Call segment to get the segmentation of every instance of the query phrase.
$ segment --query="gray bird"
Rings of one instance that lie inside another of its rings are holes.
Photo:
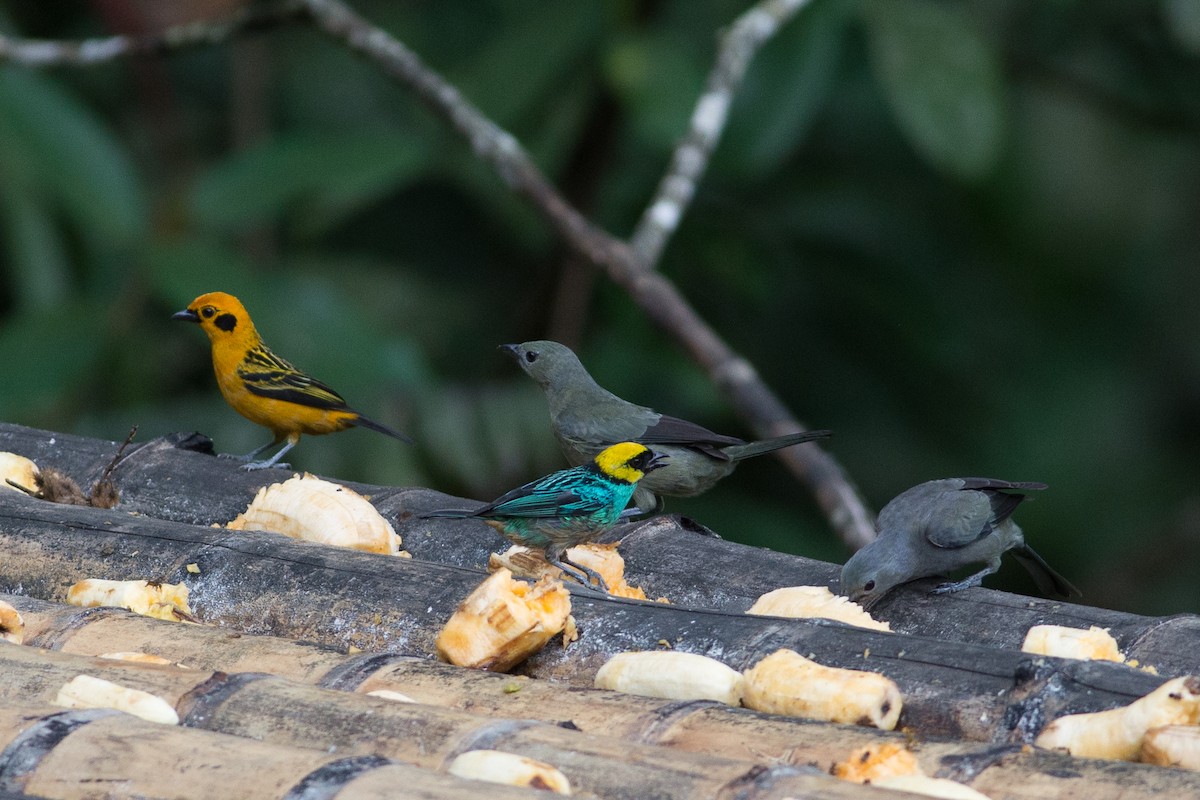
[[[634,502],[641,512],[661,511],[660,495],[685,497],[701,494],[730,473],[741,460],[832,434],[825,430],[796,433],[754,442],[715,433],[701,426],[625,401],[598,385],[569,348],[554,341],[533,341],[501,346],[542,389],[548,402],[553,432],[567,460],[573,465],[585,464],[606,447],[622,441],[633,441],[652,447],[656,452],[669,456],[668,465],[645,476],[639,484]]]
[[[968,564],[986,563],[988,567],[958,582],[945,583],[932,590],[941,595],[981,584],[983,578],[999,570],[1002,554],[1009,551],[1027,569],[1043,594],[1061,597],[1081,596],[1079,590],[1055,571],[1025,543],[1021,529],[1009,518],[1028,492],[1046,489],[1046,484],[1034,482],[1012,482],[983,478],[954,478],[924,482],[899,494],[880,511],[877,523],[878,537],[854,554],[843,567],[840,580],[840,593],[869,608],[896,586],[922,577],[948,574]]]

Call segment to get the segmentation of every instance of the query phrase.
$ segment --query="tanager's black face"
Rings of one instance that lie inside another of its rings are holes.
[[[643,473],[648,473],[662,467],[667,466],[668,458],[666,455],[657,453],[651,450],[646,450],[632,457],[628,462],[628,466]]]

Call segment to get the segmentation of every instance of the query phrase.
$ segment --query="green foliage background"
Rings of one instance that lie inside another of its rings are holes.
[[[661,267],[807,423],[837,431],[831,446],[876,509],[901,489],[929,478],[977,474],[1050,483],[1050,489],[1018,514],[1031,543],[1084,590],[1087,602],[1149,613],[1200,610],[1200,270],[1200,3],[1175,0],[815,0],[755,60],[712,168]],[[296,467],[375,483],[422,484],[483,499],[561,465],[535,387],[494,349],[500,343],[548,337],[573,343],[600,382],[623,396],[731,433],[746,433],[700,372],[614,288],[575,261],[545,224],[407,93],[318,34],[296,26],[222,46],[87,69],[0,68],[0,420],[119,439],[137,422],[142,439],[176,430],[201,429],[224,451],[249,451],[264,434],[223,405],[213,382],[203,335],[168,318],[197,294],[219,288],[241,296],[272,347],[344,393],[356,407],[417,437],[415,449],[362,430],[304,441],[292,460]],[[714,54],[716,32],[749,6],[744,0],[554,3],[512,0],[451,3],[354,0],[358,10],[402,39],[529,148],[542,168],[593,219],[621,237],[631,232],[688,120]],[[730,538],[834,560],[847,554],[779,464],[760,458],[703,498],[669,503]],[[170,5],[201,14],[208,2],[21,3],[0,1],[0,31],[60,39],[99,35]],[[1032,591],[1019,569],[1006,568],[995,586]]]

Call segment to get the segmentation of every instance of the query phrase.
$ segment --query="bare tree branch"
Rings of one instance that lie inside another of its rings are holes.
[[[705,91],[700,97],[692,114],[689,130],[674,152],[671,164],[630,240],[633,249],[643,264],[651,268],[657,263],[668,240],[674,232],[692,200],[697,185],[704,172],[724,130],[732,102],[750,63],[760,47],[809,2],[809,0],[764,0],[739,17],[721,38],[715,63],[709,75]]]
[[[740,18],[724,39],[719,59],[693,118],[692,131],[682,144],[647,216],[655,231],[642,233],[648,258],[643,258],[632,246],[592,224],[557,191],[511,134],[497,126],[399,40],[363,19],[340,0],[301,0],[281,3],[215,23],[188,25],[145,38],[118,37],[80,42],[30,42],[0,37],[0,56],[33,66],[91,64],[134,53],[157,52],[217,41],[251,28],[281,23],[302,8],[318,30],[339,41],[416,94],[468,142],[478,157],[490,164],[510,188],[529,199],[566,241],[620,285],[651,319],[675,337],[759,436],[772,436],[804,429],[747,360],[738,355],[700,316],[670,281],[651,268],[701,177],[728,112],[728,106],[754,51],[808,0],[764,0]],[[823,512],[843,540],[856,548],[874,538],[872,515],[838,462],[818,447],[796,447],[778,453],[795,475],[813,491]],[[670,203],[675,219],[669,227],[661,225],[663,203]]]

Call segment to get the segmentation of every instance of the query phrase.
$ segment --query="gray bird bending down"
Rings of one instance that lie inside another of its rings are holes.
[[[1026,497],[1025,492],[1046,489],[1045,483],[1013,482],[983,478],[954,478],[924,482],[899,494],[882,509],[877,520],[878,537],[853,555],[841,571],[840,593],[868,608],[896,586],[922,577],[948,574],[966,565],[983,562],[988,567],[960,581],[939,585],[933,593],[944,594],[981,584],[983,578],[999,570],[1002,554],[1010,551],[1029,572],[1043,594],[1062,597],[1081,596],[1078,589],[1056,572],[1024,542],[1022,531],[1009,517]]]
[[[666,466],[645,476],[640,482],[633,501],[641,513],[654,513],[662,509],[661,495],[683,497],[701,494],[732,472],[740,460],[831,435],[827,430],[796,433],[754,442],[715,433],[699,425],[625,401],[598,385],[569,348],[554,341],[534,341],[499,346],[539,384],[548,400],[553,432],[567,460],[574,466],[587,463],[601,450],[620,441],[633,441],[652,447],[654,451],[670,457]]]

